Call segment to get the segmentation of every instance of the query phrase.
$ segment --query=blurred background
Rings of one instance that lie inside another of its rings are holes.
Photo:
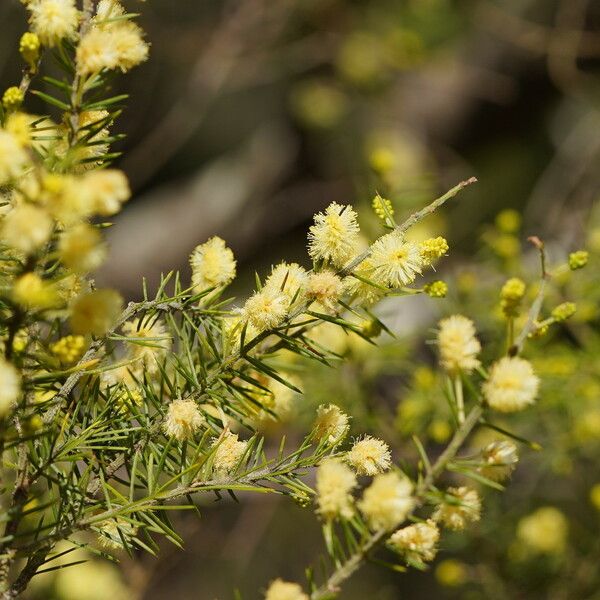
[[[114,128],[128,135],[118,149],[135,194],[108,232],[112,255],[96,279],[133,299],[140,297],[142,276],[152,285],[171,268],[188,274],[187,258],[194,246],[215,234],[225,238],[236,254],[241,276],[232,293],[245,295],[255,276],[282,259],[306,264],[305,235],[314,213],[333,201],[357,206],[366,235],[380,231],[368,207],[376,192],[391,200],[398,215],[407,214],[465,178],[476,176],[480,182],[423,225],[432,235],[446,235],[452,251],[438,275],[448,281],[451,290],[447,301],[387,302],[378,311],[397,336],[374,351],[351,339],[337,340],[349,360],[342,374],[305,367],[305,401],[311,405],[340,398],[353,415],[356,431],[383,431],[397,458],[415,458],[407,440],[414,431],[428,437],[433,453],[448,437],[449,420],[441,409],[432,353],[422,336],[442,314],[461,310],[478,320],[485,341],[501,331],[496,292],[506,277],[517,274],[531,281],[537,276],[524,239],[535,233],[546,240],[555,261],[584,246],[592,253],[589,267],[575,281],[564,275],[561,291],[579,300],[578,318],[549,337],[539,349],[538,367],[547,377],[543,410],[515,426],[546,446],[542,454],[524,450],[521,466],[507,494],[490,497],[482,524],[469,536],[449,537],[430,572],[398,575],[377,567],[365,569],[341,595],[348,599],[443,598],[600,598],[599,560],[600,478],[600,363],[598,327],[600,216],[594,213],[600,175],[600,4],[597,0],[277,0],[133,0],[126,4],[139,17],[152,45],[150,60],[132,73],[114,79],[114,92],[132,96]],[[231,598],[236,584],[245,598],[255,598],[274,576],[301,580],[305,564],[316,564],[321,547],[319,525],[308,512],[276,497],[247,497],[243,503],[206,501],[201,514],[177,517],[186,542],[184,553],[165,544],[160,556],[124,557],[118,569],[103,560],[43,577],[31,597],[84,600],[130,598],[148,599]],[[26,26],[25,12],[17,0],[1,1],[0,75],[6,87],[19,79],[18,38]],[[300,436],[301,418],[287,433]],[[536,548],[540,535],[548,544]]]

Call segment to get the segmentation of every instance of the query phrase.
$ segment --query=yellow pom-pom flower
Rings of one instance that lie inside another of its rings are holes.
[[[205,422],[204,418],[195,402],[191,400],[178,399],[173,401],[169,404],[166,416],[163,425],[163,429],[166,435],[181,441],[193,438],[196,432],[202,427]]]
[[[430,519],[425,522],[413,524],[398,530],[389,538],[389,546],[394,550],[405,557],[408,562],[431,561],[435,558],[437,551],[437,546],[440,536],[440,532],[435,522]]]
[[[308,297],[318,302],[331,312],[335,311],[336,304],[344,292],[344,281],[332,271],[325,269],[325,270],[311,273],[308,278],[306,289]]]
[[[349,429],[349,417],[336,404],[322,404],[317,409],[317,414],[313,428],[316,439],[321,440],[325,440],[330,444],[336,444],[341,442],[347,434]]]
[[[444,281],[439,280],[428,283],[424,286],[423,290],[425,294],[432,298],[443,298],[447,295],[448,289],[447,285]]]
[[[2,105],[6,111],[14,111],[18,109],[21,105],[24,99],[24,94],[20,88],[16,86],[11,86],[5,90],[2,99]]]
[[[500,412],[513,412],[522,410],[534,402],[537,395],[539,384],[539,379],[534,373],[532,365],[528,361],[518,357],[503,357],[492,366],[488,379],[482,386],[484,397],[491,408]]]
[[[50,346],[51,351],[59,360],[62,364],[73,364],[82,356],[86,346],[84,337],[79,335],[69,335],[59,339]]]
[[[32,67],[39,58],[40,42],[38,35],[32,32],[25,32],[22,36],[19,43],[19,51],[24,60]]]
[[[352,491],[357,485],[356,477],[352,471],[338,459],[328,457],[318,466],[316,477],[317,511],[324,519],[329,520],[339,517],[350,519],[354,513]]]
[[[384,441],[367,435],[361,439],[356,441],[345,457],[346,461],[356,470],[357,474],[372,476],[385,471],[389,469],[391,465],[391,455],[389,447]]]
[[[521,519],[518,524],[516,534],[519,541],[526,545],[527,548],[536,552],[550,554],[558,554],[563,552],[566,546],[568,534],[568,522],[562,512],[553,507],[547,506],[538,509],[531,514]]]
[[[295,583],[285,581],[281,579],[275,579],[270,585],[265,595],[265,600],[309,600],[309,596],[304,593],[300,585]]]
[[[7,184],[13,179],[17,178],[23,171],[28,161],[27,155],[17,137],[7,131],[0,129],[0,186]]]
[[[485,477],[494,481],[502,481],[508,478],[514,470],[519,459],[516,446],[513,442],[505,440],[490,443],[482,450],[482,462],[485,464],[477,469]]]
[[[5,244],[22,252],[27,255],[32,254],[40,248],[49,240],[53,226],[53,221],[45,210],[29,204],[21,204],[10,211],[3,219],[0,231],[0,238]]]
[[[461,315],[454,315],[439,321],[437,341],[440,357],[440,365],[451,374],[462,372],[469,373],[480,364],[477,356],[482,348],[476,336],[475,326],[471,320]]]
[[[59,301],[58,295],[55,286],[43,279],[35,273],[30,272],[23,275],[18,278],[13,285],[12,293],[13,301],[25,309],[34,310],[42,310],[57,306]]]
[[[263,288],[281,293],[286,296],[289,302],[302,298],[304,293],[308,275],[305,269],[296,263],[289,263],[283,262],[272,268],[271,274],[267,279]]]
[[[123,302],[122,298],[119,293],[111,289],[100,289],[80,295],[74,302],[71,311],[70,323],[74,333],[83,335],[90,334],[97,336],[101,336],[108,332],[117,320],[122,310]]]
[[[141,362],[145,368],[151,373],[157,372],[161,361],[171,346],[171,338],[168,334],[164,323],[159,319],[138,318],[127,322],[123,326],[123,333],[128,337],[128,349],[132,360]]]
[[[29,4],[28,8],[30,12],[30,22],[32,31],[36,34],[43,45],[53,47],[57,45],[60,40],[73,38],[76,33],[79,20],[79,13],[75,5],[75,0],[38,0]]]
[[[213,440],[213,445],[216,449],[213,458],[214,471],[222,475],[231,473],[239,464],[247,449],[248,441],[238,439],[238,435],[226,430],[221,437]]]
[[[287,314],[289,304],[286,297],[283,293],[266,288],[254,293],[246,302],[242,310],[242,319],[253,327],[258,333],[277,327],[284,321]]]
[[[11,364],[3,359],[0,359],[0,417],[3,417],[17,401],[21,393],[21,378],[16,368]]]
[[[236,262],[232,251],[226,246],[225,241],[216,236],[211,238],[206,242],[196,247],[190,257],[190,263],[192,270],[192,284],[196,292],[200,292],[210,288],[222,287],[228,284],[235,278],[236,272]]]
[[[372,278],[375,283],[392,288],[396,288],[408,285],[414,281],[417,275],[421,273],[423,262],[417,245],[404,239],[400,233],[393,232],[383,236],[372,245],[371,250],[370,262],[372,266]]]
[[[470,488],[463,486],[458,488],[452,487],[446,490],[447,497],[443,503],[439,505],[433,514],[433,520],[440,522],[449,529],[456,530],[464,529],[468,522],[474,522],[479,521],[481,513],[481,501],[477,492]]]
[[[447,241],[444,237],[439,236],[435,238],[430,238],[420,243],[419,248],[420,254],[424,264],[429,265],[447,253],[449,249]]]
[[[589,253],[584,250],[580,250],[570,254],[568,261],[570,270],[575,270],[580,269],[586,266],[588,262],[589,258]]]
[[[58,247],[59,256],[63,263],[70,269],[78,273],[84,273],[92,271],[99,267],[102,263],[106,255],[106,248],[103,242],[102,237],[98,230],[94,227],[86,223],[81,223],[67,230],[61,235]]]
[[[308,238],[309,242],[308,247],[309,254],[313,260],[322,260],[330,263],[336,267],[341,268],[356,254],[359,241],[359,227],[356,213],[350,205],[340,205],[334,202],[328,206],[325,212],[316,214],[314,218],[314,225],[310,227]]]

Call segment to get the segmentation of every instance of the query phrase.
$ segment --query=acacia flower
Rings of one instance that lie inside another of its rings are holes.
[[[333,271],[326,269],[318,272],[314,272],[309,275],[306,289],[308,297],[318,302],[329,311],[333,312],[339,299],[344,292],[344,283],[341,278],[336,275]]]
[[[309,241],[308,248],[309,255],[315,260],[324,260],[340,268],[354,256],[359,242],[359,227],[356,213],[350,205],[340,205],[334,202],[326,208],[325,212],[316,214],[314,218],[314,225],[310,227],[308,237]]]
[[[242,319],[254,327],[257,332],[260,333],[279,326],[285,319],[287,315],[288,305],[286,296],[280,292],[266,288],[254,293],[246,302],[241,312]]]
[[[289,302],[302,297],[308,277],[306,270],[296,263],[290,263],[282,262],[272,268],[271,273],[265,283],[264,288],[284,294]]]
[[[29,272],[20,276],[14,283],[12,291],[12,297],[14,302],[27,309],[40,310],[51,308],[56,306],[59,302],[57,291],[53,285],[35,273]]]
[[[317,415],[313,427],[315,433],[315,437],[319,440],[325,439],[330,444],[337,444],[341,442],[348,432],[349,428],[349,417],[336,404],[322,404],[317,409]]]
[[[349,452],[346,455],[345,459],[356,471],[360,475],[364,475],[373,476],[389,469],[391,465],[391,453],[388,445],[382,440],[367,435],[361,439],[356,441]]]
[[[481,506],[481,501],[477,492],[473,489],[463,486],[458,488],[452,487],[447,489],[446,494],[450,497],[438,506],[433,515],[434,520],[440,522],[446,527],[453,530],[463,530],[468,522],[474,522],[480,520]]]
[[[397,552],[405,556],[407,562],[420,561],[430,561],[434,559],[437,552],[437,544],[439,540],[440,534],[439,530],[435,522],[430,519],[424,522],[413,524],[398,530],[390,537],[389,542],[390,547]]]
[[[362,498],[358,504],[360,510],[368,522],[372,530],[390,530],[399,525],[406,517],[414,506],[414,500],[411,495],[414,487],[408,478],[393,471],[387,473],[376,475],[371,484],[364,492]]]
[[[546,506],[538,509],[520,520],[517,526],[516,534],[518,539],[530,549],[536,552],[550,554],[558,554],[564,551],[567,542],[568,532],[568,522],[563,513],[554,507]]]
[[[482,462],[485,464],[477,469],[484,476],[494,481],[502,481],[508,478],[514,470],[519,459],[516,446],[513,442],[506,440],[491,442],[482,451]]]
[[[396,288],[408,285],[414,281],[417,274],[421,274],[423,262],[417,245],[404,239],[399,232],[394,231],[379,238],[371,247],[370,262],[372,266],[372,277],[375,282],[392,288]]]
[[[164,357],[166,353],[171,347],[171,338],[168,333],[164,324],[159,318],[155,320],[142,318],[137,318],[125,323],[122,328],[124,333],[128,339],[128,348],[131,356],[134,360],[139,361],[152,373],[158,371],[158,364]]]
[[[101,235],[96,228],[86,223],[80,223],[66,230],[61,236],[59,241],[58,250],[60,258],[67,267],[78,273],[83,273],[95,270],[102,264],[106,255],[106,248]]]
[[[53,226],[53,222],[47,212],[40,208],[27,204],[22,204],[12,209],[2,220],[2,226],[0,232],[0,237],[5,244],[26,254],[31,254],[37,250],[49,240]]]
[[[27,163],[27,155],[16,136],[6,130],[0,129],[0,186],[7,184],[13,179],[19,176],[22,172]]]
[[[190,263],[192,270],[192,283],[196,292],[201,292],[209,288],[226,286],[235,278],[236,272],[236,262],[232,251],[226,245],[224,240],[216,236],[214,236],[204,243],[197,246],[190,256]]]
[[[122,310],[123,300],[119,293],[111,289],[100,289],[83,294],[76,298],[71,308],[71,314],[70,319],[73,332],[77,334],[92,334],[96,336],[104,335],[115,323]]]
[[[447,241],[444,237],[439,236],[435,238],[430,238],[420,243],[419,248],[420,255],[423,261],[424,265],[429,265],[446,254],[448,252],[449,248]]]
[[[61,363],[68,364],[73,364],[83,355],[86,346],[84,337],[79,335],[69,335],[62,337],[50,346],[50,350],[58,359]]]
[[[33,33],[37,34],[42,44],[51,47],[57,45],[60,40],[65,38],[69,39],[75,37],[79,19],[79,13],[75,5],[75,0],[38,0],[27,5],[30,12],[30,19],[31,29]]]
[[[327,458],[318,467],[316,476],[317,512],[325,519],[330,520],[339,516],[345,519],[349,519],[354,515],[352,491],[357,485],[356,477],[352,471],[338,459],[332,458]]]
[[[104,216],[110,216],[115,214],[121,210],[121,205],[130,198],[131,192],[127,178],[123,172],[117,169],[101,169],[103,170],[92,171],[85,174],[81,181],[84,188],[84,192],[89,202],[91,212]],[[96,117],[87,117],[93,119],[93,122],[102,118],[101,114]]]
[[[265,595],[265,600],[309,600],[309,596],[304,593],[300,585],[296,583],[287,582],[279,578],[271,582],[271,583]]]
[[[504,357],[492,365],[488,380],[482,384],[482,390],[485,398],[490,407],[500,412],[513,412],[522,410],[534,402],[538,392],[539,380],[534,373],[531,363],[519,357]]]
[[[238,439],[238,435],[226,430],[221,437],[214,439],[212,445],[216,448],[213,459],[214,470],[220,474],[226,474],[230,473],[236,468],[246,451],[248,443],[247,441]]]
[[[180,441],[186,440],[192,438],[198,430],[206,422],[194,401],[190,399],[178,399],[173,401],[169,404],[166,417],[163,425],[163,429],[167,436],[172,437]]]
[[[475,335],[475,326],[471,320],[461,315],[454,315],[440,321],[437,340],[440,356],[440,365],[451,374],[462,372],[469,373],[480,364],[477,355],[481,351],[481,346]]]
[[[0,417],[2,417],[9,411],[11,407],[19,398],[21,391],[21,378],[19,373],[13,365],[3,359],[0,359]]]

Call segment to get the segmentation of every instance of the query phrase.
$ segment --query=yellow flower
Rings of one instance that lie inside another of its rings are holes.
[[[439,530],[435,522],[431,520],[427,520],[426,522],[413,524],[398,530],[389,538],[389,545],[397,552],[404,555],[408,561],[430,561],[434,559],[437,552],[437,544],[439,540],[440,534]]]
[[[100,289],[80,295],[74,302],[72,307],[70,320],[73,331],[78,334],[92,334],[96,336],[101,336],[108,332],[117,320],[122,310],[123,301],[119,293],[114,290],[108,289]]]
[[[127,322],[123,326],[123,332],[128,338],[128,348],[132,359],[136,361],[140,361],[150,373],[154,373],[158,371],[158,364],[164,357],[171,346],[171,339],[167,332],[164,324],[160,319],[146,318],[138,318]]]
[[[567,541],[568,531],[568,522],[562,512],[553,507],[541,507],[531,514],[521,519],[518,524],[516,534],[518,539],[530,549],[537,552],[550,554],[555,553],[562,553],[565,549]]]
[[[212,444],[216,449],[213,458],[213,462],[214,470],[220,474],[226,474],[230,473],[237,467],[246,451],[249,442],[243,440],[239,440],[238,435],[226,430],[221,437],[214,439]]]
[[[270,585],[265,595],[265,600],[309,600],[309,596],[303,592],[301,586],[295,583],[287,582],[281,579],[275,579]]]
[[[581,269],[587,265],[589,258],[589,253],[584,250],[580,250],[569,254],[569,269],[574,270]]]
[[[32,254],[48,241],[52,232],[53,226],[53,222],[49,215],[43,209],[27,204],[22,204],[12,209],[3,219],[0,234],[2,241],[9,246],[18,250],[26,254]]]
[[[29,272],[21,276],[15,281],[12,292],[13,300],[23,308],[35,310],[41,310],[53,307],[58,304],[58,296],[56,288],[51,284],[42,280],[37,274]]]
[[[572,302],[565,302],[553,308],[551,315],[553,319],[557,322],[562,322],[568,319],[574,315],[577,309],[576,304]]]
[[[288,302],[302,298],[308,277],[306,270],[296,263],[289,263],[283,262],[272,268],[271,274],[267,279],[265,283],[264,288],[284,294],[288,298]]]
[[[420,247],[419,245],[420,254],[424,264],[428,265],[432,263],[437,259],[442,257],[448,252],[449,248],[448,244],[445,238],[440,236],[435,238],[430,238],[421,242]]]
[[[14,136],[15,138],[22,147],[27,147],[31,145],[31,124],[34,119],[32,116],[22,112],[16,112],[10,114],[7,119],[5,125],[5,130]],[[23,183],[21,180],[19,183],[20,190],[23,191]]]
[[[84,336],[75,335],[69,335],[59,339],[50,346],[51,351],[63,364],[73,364],[82,356],[86,346]]]
[[[92,212],[104,216],[110,216],[115,214],[121,210],[121,205],[129,199],[131,194],[127,178],[123,172],[117,169],[101,169],[103,170],[93,171],[85,174],[81,180],[85,188],[85,192],[88,197]]]
[[[86,223],[81,223],[69,229],[61,235],[58,247],[59,256],[63,263],[69,268],[78,273],[83,273],[95,270],[102,264],[106,255],[106,248],[103,242],[102,237],[98,230],[94,227]]]
[[[209,288],[226,286],[235,278],[236,272],[236,262],[233,253],[221,238],[216,236],[211,238],[206,242],[196,247],[190,257],[190,263],[192,270],[192,283],[196,292],[201,292]]]
[[[384,441],[367,435],[361,439],[356,441],[345,457],[346,461],[356,470],[357,474],[372,476],[385,471],[389,469],[391,465],[391,454],[388,446]]]
[[[0,358],[0,417],[3,417],[17,401],[21,393],[21,378],[19,373],[15,367],[11,364]]]
[[[397,288],[408,285],[414,281],[417,274],[421,274],[423,263],[418,246],[411,242],[405,241],[402,235],[396,231],[380,237],[371,247],[370,263],[372,267],[372,278],[376,283],[393,288]]]
[[[27,5],[30,12],[30,22],[33,33],[37,34],[42,44],[52,47],[56,45],[61,39],[74,37],[78,26],[79,15],[74,0],[38,0]]]
[[[500,412],[513,412],[522,410],[534,402],[537,395],[539,384],[539,379],[534,373],[531,363],[518,357],[503,357],[492,366],[488,379],[482,386],[483,393],[490,407]]]
[[[20,88],[16,86],[11,86],[5,90],[2,99],[2,104],[6,111],[14,111],[20,107],[24,99],[24,95]]]
[[[193,400],[188,400],[178,399],[169,404],[166,417],[163,425],[163,429],[167,436],[172,437],[180,441],[192,438],[197,431],[205,422],[204,418]]]
[[[477,355],[481,351],[481,346],[475,335],[475,328],[472,320],[460,315],[454,315],[440,321],[437,339],[438,347],[440,354],[440,364],[447,371],[453,374],[461,371],[469,373],[480,364]]]
[[[494,481],[501,481],[507,479],[515,468],[519,458],[517,453],[517,449],[514,443],[506,440],[489,443],[482,451],[482,461],[485,465],[477,469],[484,476]]]
[[[314,224],[310,228],[308,236],[309,241],[308,248],[309,254],[313,260],[323,260],[329,262],[335,266],[341,268],[355,255],[359,241],[359,227],[356,213],[350,205],[340,205],[334,202],[328,206],[324,213],[317,213],[314,218]]]
[[[317,409],[317,416],[313,428],[316,439],[321,440],[325,439],[329,444],[337,444],[341,442],[348,432],[349,428],[349,417],[339,407],[334,404],[330,404],[326,405],[322,404]]]
[[[354,515],[352,491],[357,486],[357,481],[353,472],[339,460],[334,458],[327,458],[318,467],[316,476],[317,512],[325,519],[333,519],[339,516],[345,519],[349,519]]]
[[[393,220],[394,213],[394,209],[392,204],[390,200],[384,198],[377,194],[372,201],[372,207],[375,213],[384,223],[388,222],[391,217]]]
[[[246,302],[241,312],[242,319],[254,328],[259,333],[272,329],[280,325],[284,321],[287,314],[288,307],[288,303],[285,295],[278,291],[274,291],[264,287],[262,290],[254,293]]]
[[[423,290],[429,297],[436,298],[443,298],[447,295],[448,289],[447,285],[444,281],[439,280],[428,283],[424,286]]]
[[[371,484],[364,492],[362,498],[358,504],[360,510],[368,522],[372,530],[390,530],[398,526],[407,516],[414,507],[414,501],[412,497],[413,486],[409,479],[393,471],[387,473],[376,475]]]
[[[22,172],[28,161],[27,155],[16,136],[0,128],[0,186],[7,184],[13,179],[17,178]]]
[[[308,297],[318,302],[326,308],[329,312],[334,312],[337,303],[344,291],[344,283],[341,278],[337,276],[334,272],[326,269],[318,272],[314,272],[309,275],[306,289]]]
[[[39,58],[40,40],[38,35],[32,32],[27,32],[22,35],[19,44],[19,51],[24,60],[32,67]]]
[[[505,282],[500,292],[501,306],[504,315],[508,317],[514,317],[518,315],[518,310],[526,290],[526,285],[520,278],[511,278]]]
[[[435,574],[436,578],[441,585],[449,587],[455,587],[463,585],[468,579],[468,573],[464,564],[454,559],[448,559],[439,563],[436,569]]]
[[[480,520],[481,506],[481,501],[477,492],[470,488],[462,486],[457,488],[452,487],[447,489],[446,493],[449,497],[443,503],[438,506],[433,515],[434,520],[442,523],[446,527],[453,530],[459,530],[464,528],[468,522],[474,522]]]

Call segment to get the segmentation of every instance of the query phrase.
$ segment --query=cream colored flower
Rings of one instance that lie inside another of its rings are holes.
[[[190,257],[190,263],[192,270],[192,284],[196,292],[201,292],[209,288],[226,286],[235,278],[236,272],[236,262],[233,253],[221,238],[216,236],[211,238],[206,242],[196,247]]]
[[[376,475],[371,484],[364,492],[362,498],[358,504],[360,510],[368,522],[372,530],[390,530],[398,526],[407,516],[414,507],[414,500],[412,496],[413,486],[408,478],[393,471],[387,473]]]
[[[119,293],[114,290],[108,289],[101,289],[83,294],[76,298],[71,309],[71,315],[70,319],[72,328],[74,333],[83,335],[88,334],[99,336],[103,335],[108,332],[117,320],[122,310],[123,302],[122,298]]]
[[[446,527],[453,530],[459,530],[464,529],[467,523],[479,521],[481,510],[481,501],[477,492],[470,488],[464,486],[456,488],[448,488],[446,492],[448,497],[443,503],[439,505],[433,515],[434,520],[440,522]]]
[[[568,521],[562,512],[553,507],[542,507],[520,520],[517,526],[517,537],[519,541],[525,544],[528,548],[537,552],[550,554],[557,553],[561,553],[565,550],[568,534]]]
[[[367,435],[361,439],[356,441],[345,457],[346,461],[356,470],[357,474],[372,476],[385,471],[389,469],[391,465],[391,454],[388,445],[382,440]]]
[[[330,444],[339,444],[347,434],[349,429],[349,417],[336,404],[330,404],[326,405],[322,404],[317,409],[317,416],[313,427],[316,439],[321,440],[325,439]]]
[[[131,195],[129,184],[127,178],[123,172],[117,169],[100,169],[102,170],[92,171],[84,175],[81,181],[85,189],[85,193],[91,207],[91,212],[104,216],[112,216],[121,210],[121,205],[129,199]]]
[[[278,291],[263,288],[262,290],[254,293],[246,302],[241,311],[242,319],[253,327],[259,333],[275,328],[282,323],[287,315],[288,305],[287,299],[285,295]]]
[[[309,275],[306,289],[308,297],[318,302],[325,307],[328,311],[333,312],[338,301],[344,292],[344,283],[341,278],[337,276],[334,272],[326,269],[318,272],[314,272]]]
[[[227,474],[232,472],[239,464],[247,449],[248,442],[243,440],[239,440],[238,435],[226,430],[221,437],[214,439],[212,444],[216,449],[213,458],[213,462],[214,470],[220,474]]]
[[[356,211],[349,205],[340,205],[334,202],[328,206],[324,213],[317,213],[314,218],[314,225],[310,227],[308,238],[309,242],[308,247],[309,255],[315,260],[324,260],[340,268],[353,258],[356,253],[359,241],[359,228]]]
[[[205,420],[194,401],[190,400],[179,399],[173,401],[169,404],[166,417],[163,425],[163,429],[166,435],[181,441],[193,438],[195,434],[204,424]]]
[[[480,365],[477,356],[481,349],[480,343],[475,336],[475,326],[471,320],[461,315],[454,315],[440,321],[437,339],[438,347],[440,354],[440,365],[452,375],[462,371],[468,373]]]
[[[14,135],[0,128],[0,186],[7,184],[13,179],[17,178],[23,171],[28,161],[26,152],[21,145],[18,138]]]
[[[296,263],[289,263],[283,262],[273,267],[271,274],[267,279],[263,288],[282,293],[288,298],[288,303],[303,297],[308,276],[306,270]]]
[[[338,517],[350,519],[354,513],[352,491],[357,486],[357,481],[353,472],[339,460],[334,458],[327,458],[318,466],[316,477],[317,511],[323,518],[328,520]]]
[[[0,238],[5,244],[26,254],[31,254],[37,250],[48,241],[52,232],[53,222],[47,212],[40,208],[27,204],[22,204],[12,209],[3,219],[0,234]]]
[[[164,358],[171,345],[171,338],[168,333],[164,324],[160,319],[137,318],[127,322],[123,326],[123,332],[128,338],[128,348],[130,356],[134,360],[142,362],[145,367],[150,373],[154,373],[158,371],[158,365]]]
[[[484,476],[494,481],[502,481],[508,478],[514,470],[519,459],[516,446],[513,442],[505,440],[490,443],[483,449],[481,454],[484,465],[478,468],[478,471]]]
[[[83,273],[95,270],[102,264],[106,255],[106,247],[99,231],[94,227],[86,223],[81,223],[66,230],[61,236],[59,241],[58,250],[60,258],[67,267],[78,273]]]
[[[405,286],[413,282],[418,274],[421,274],[423,263],[418,246],[411,242],[405,240],[399,232],[392,232],[383,236],[372,245],[369,261],[372,266],[371,278],[375,283],[393,288]]]
[[[389,538],[389,545],[397,552],[404,555],[407,561],[430,561],[434,559],[437,552],[437,546],[440,536],[439,530],[435,522],[430,519],[424,522],[413,524],[398,530]]]
[[[36,0],[28,4],[28,8],[30,12],[31,31],[37,34],[42,44],[52,47],[58,44],[61,39],[70,38],[74,37],[78,26],[79,16],[74,0]]]
[[[137,528],[121,517],[117,517],[100,523],[98,527],[99,531],[99,543],[105,548],[111,550],[121,550],[124,546],[123,541],[130,543],[137,533]]]
[[[503,357],[493,365],[490,371],[488,380],[482,386],[483,393],[487,402],[491,408],[500,412],[513,412],[522,410],[535,401],[538,392],[539,380],[534,373],[531,363],[518,357]]]
[[[19,373],[15,367],[11,364],[0,358],[0,417],[3,417],[17,401],[21,393],[21,378]]]
[[[265,600],[309,600],[309,596],[303,592],[301,586],[295,583],[287,582],[281,579],[275,579],[270,585],[265,595]]]

